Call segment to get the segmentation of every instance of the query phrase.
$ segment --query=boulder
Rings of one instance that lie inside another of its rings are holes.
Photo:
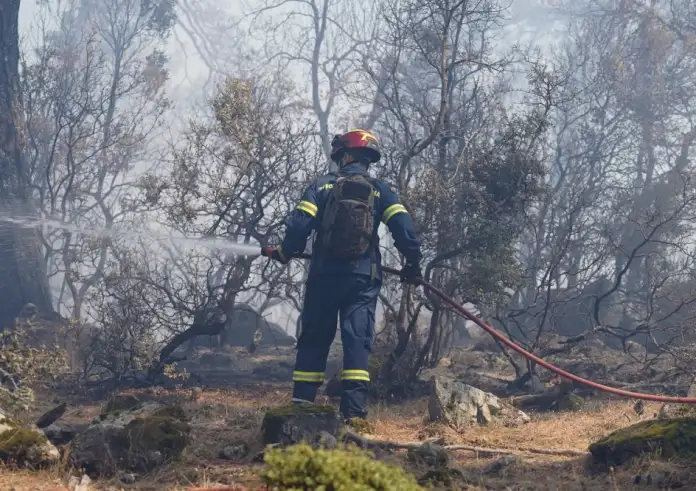
[[[38,428],[42,429],[47,427],[54,423],[63,416],[67,408],[67,403],[61,403],[61,404],[48,411],[41,416],[35,423]]]
[[[32,468],[36,468],[57,463],[61,457],[57,449],[38,428],[22,424],[7,417],[0,411],[0,461],[12,463]]]
[[[90,424],[72,424],[54,423],[43,429],[41,429],[50,442],[55,445],[63,445],[68,443],[73,440],[75,436],[86,429]]]
[[[685,417],[696,417],[696,409],[693,405],[685,404],[679,404],[667,403],[662,405],[658,413],[658,419],[671,419]]]
[[[696,418],[688,417],[682,418],[644,421],[628,427],[620,429],[590,445],[589,450],[596,462],[607,466],[620,465],[644,454],[649,454],[665,459],[677,457],[692,457],[696,455]]]
[[[572,392],[573,388],[572,384],[562,383],[543,393],[532,394],[515,397],[511,402],[515,407],[525,410],[537,411],[541,412],[550,411],[577,411],[582,409],[585,404],[585,400],[580,396]]]
[[[80,478],[72,475],[68,481],[69,488],[73,491],[89,491],[91,480],[88,475],[84,475]]]
[[[260,345],[277,346],[294,346],[297,340],[292,336],[287,334],[281,326],[272,322],[267,322],[262,324],[261,331],[261,336]]]
[[[343,421],[336,407],[311,404],[293,404],[293,405],[276,408],[269,410],[264,417],[262,425],[262,439],[264,445],[272,444],[291,445],[303,442],[317,442],[325,433],[337,438],[343,426]]]
[[[178,405],[163,405],[156,403],[142,403],[131,397],[113,398],[87,428],[73,439],[71,446],[71,460],[73,464],[95,475],[112,475],[116,470],[139,471],[149,471],[158,465],[179,456],[189,441],[190,427],[183,409]]]
[[[431,421],[443,421],[457,430],[470,425],[487,425],[495,423],[507,426],[515,426],[526,423],[530,420],[528,415],[516,408],[502,401],[494,395],[483,391],[477,388],[458,381],[452,378],[443,376],[433,376],[430,381],[429,416]]]

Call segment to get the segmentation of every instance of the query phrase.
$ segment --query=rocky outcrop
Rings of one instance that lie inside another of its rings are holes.
[[[189,441],[190,427],[183,409],[177,405],[166,406],[156,403],[140,403],[135,397],[115,398],[108,403],[99,416],[82,432],[73,439],[71,446],[71,460],[73,465],[85,469],[89,474],[104,475],[111,475],[117,470],[148,471],[161,464],[179,456]]]
[[[57,463],[61,457],[57,449],[38,428],[22,424],[7,417],[0,411],[0,461],[32,468],[36,468]]]
[[[647,454],[666,459],[677,457],[692,458],[696,455],[696,418],[688,417],[682,418],[644,421],[628,427],[620,429],[590,445],[589,450],[596,462],[607,466],[624,464],[636,457]]]
[[[262,437],[264,445],[271,444],[290,445],[302,442],[317,442],[327,435],[337,438],[343,426],[343,422],[338,411],[335,407],[310,404],[297,404],[268,410],[262,424]]]
[[[478,425],[501,424],[507,426],[515,426],[526,423],[530,420],[529,416],[523,412],[504,402],[494,395],[449,377],[441,376],[433,376],[430,381],[429,416],[431,421],[441,421],[458,430],[471,425]]]
[[[57,445],[63,445],[72,441],[75,437],[75,436],[88,428],[90,424],[74,424],[54,423],[41,430],[52,444]]]

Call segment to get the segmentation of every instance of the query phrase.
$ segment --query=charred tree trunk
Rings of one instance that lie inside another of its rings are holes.
[[[32,303],[43,313],[53,313],[45,268],[37,230],[1,219],[5,217],[31,217],[36,213],[28,191],[28,176],[24,153],[25,131],[19,83],[19,44],[18,21],[20,0],[3,0],[0,4],[0,332],[9,325],[26,304]]]

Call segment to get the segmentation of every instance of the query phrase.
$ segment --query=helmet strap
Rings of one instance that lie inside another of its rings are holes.
[[[358,163],[362,165],[367,168],[371,164],[370,159],[366,157],[364,153],[359,149],[347,149],[345,154],[350,155],[351,159],[349,162],[345,162],[342,158],[341,162],[346,164],[351,163]]]

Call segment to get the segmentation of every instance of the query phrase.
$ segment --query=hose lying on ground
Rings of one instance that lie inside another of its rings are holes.
[[[525,350],[487,323],[473,314],[442,291],[424,280],[420,280],[419,284],[436,295],[462,316],[472,321],[481,328],[514,351],[552,372],[567,379],[604,392],[635,399],[639,399],[657,402],[671,403],[692,404],[696,405],[696,397],[685,397],[658,395],[628,391],[598,383],[575,375],[560,368]],[[399,271],[388,266],[381,269],[388,274],[399,275]],[[298,257],[304,259],[311,259],[310,255],[304,254]]]

